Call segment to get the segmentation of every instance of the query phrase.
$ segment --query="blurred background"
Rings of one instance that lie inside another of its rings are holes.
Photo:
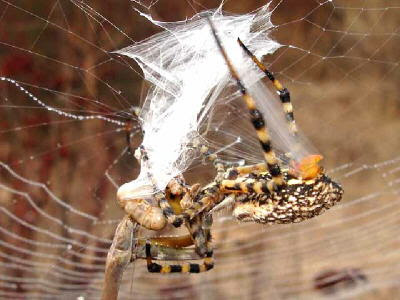
[[[400,1],[368,0],[343,1],[339,0],[281,0],[271,2],[273,29],[269,35],[283,46],[264,60],[279,79],[291,92],[297,122],[302,131],[323,155],[328,174],[343,184],[345,195],[340,204],[318,218],[299,224],[268,227],[252,224],[239,224],[227,215],[217,215],[213,229],[216,261],[215,269],[204,274],[163,276],[148,273],[143,262],[138,260],[125,274],[119,299],[379,299],[396,299],[400,289],[399,196],[400,171],[399,132],[400,27],[399,23]],[[0,297],[4,299],[97,299],[101,290],[105,259],[115,228],[123,214],[115,199],[116,187],[137,177],[139,167],[132,155],[127,152],[126,127],[133,123],[130,109],[143,99],[143,76],[135,62],[110,53],[155,34],[161,30],[139,14],[137,10],[150,14],[155,20],[176,21],[191,17],[198,11],[219,7],[220,2],[199,0],[89,1],[62,0],[10,1],[0,0],[0,76],[15,80],[39,100],[34,99],[9,82],[0,80]],[[243,14],[265,5],[265,1],[232,1],[225,1],[223,9],[230,13]],[[160,235],[170,234],[166,228]]]

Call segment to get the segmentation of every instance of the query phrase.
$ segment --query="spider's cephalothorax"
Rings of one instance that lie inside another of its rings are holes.
[[[286,179],[287,185],[282,189],[262,194],[253,193],[243,194],[246,196],[238,197],[241,201],[236,201],[233,213],[234,217],[243,222],[254,222],[266,224],[276,224],[297,223],[314,217],[322,213],[337,203],[341,199],[343,192],[341,186],[333,181],[324,174],[320,174],[316,178],[307,180],[301,180],[294,178],[290,178],[291,176],[284,172],[284,178]],[[251,178],[250,181],[266,181],[270,180],[270,176],[267,172]]]

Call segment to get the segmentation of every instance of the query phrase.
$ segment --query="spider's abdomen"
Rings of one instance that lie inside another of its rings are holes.
[[[300,222],[318,215],[331,207],[341,200],[343,192],[342,187],[323,174],[314,179],[306,181],[295,179],[288,180],[286,185],[282,190],[271,193],[257,194],[253,193],[240,195],[241,201],[236,203],[233,215],[239,220],[245,222],[254,222],[266,224],[283,224]]]

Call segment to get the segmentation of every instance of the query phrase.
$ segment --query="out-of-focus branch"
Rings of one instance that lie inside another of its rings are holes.
[[[118,293],[124,271],[132,260],[132,256],[133,242],[137,232],[139,225],[135,223],[126,215],[119,224],[115,232],[114,238],[107,256],[104,281],[101,300],[116,300],[118,296]]]

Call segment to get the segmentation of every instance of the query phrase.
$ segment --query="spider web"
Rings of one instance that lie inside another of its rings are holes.
[[[134,44],[162,30],[136,11],[151,15],[153,19],[172,22],[192,17],[196,11],[219,7],[220,2],[200,1],[120,1],[117,5],[100,1],[0,1],[0,76],[17,82],[0,81],[0,131],[2,143],[0,150],[0,298],[34,298],[98,299],[101,290],[105,259],[116,225],[123,215],[115,200],[116,191],[120,185],[136,178],[140,167],[127,147],[125,127],[136,127],[131,112],[145,97],[142,90],[143,76],[135,61],[111,52]],[[362,299],[391,298],[398,294],[399,264],[398,218],[399,208],[398,200],[400,163],[398,133],[400,128],[397,80],[399,76],[399,1],[297,1],[281,0],[269,4],[274,27],[269,36],[282,46],[271,55],[266,56],[265,60],[277,77],[291,92],[296,120],[302,131],[324,157],[324,166],[332,178],[341,182],[345,190],[344,198],[339,205],[319,217],[301,224],[268,227],[252,224],[239,224],[226,213],[216,215],[213,228],[216,262],[215,270],[204,274],[167,276],[148,274],[141,260],[125,273],[120,299],[246,298],[301,299],[333,297]],[[315,289],[315,278],[323,272],[358,268],[368,280],[322,290]],[[266,3],[258,1],[228,2],[222,7],[233,13],[248,13]],[[257,159],[251,144],[239,143],[231,152],[240,158]],[[193,180],[209,176],[206,166],[198,164],[187,171]],[[246,136],[250,134],[244,126],[230,131],[234,124],[222,128],[223,134],[234,132]],[[231,142],[216,139],[213,147],[218,150]],[[138,133],[131,141],[133,148],[141,143]],[[171,234],[166,230],[158,235]]]

